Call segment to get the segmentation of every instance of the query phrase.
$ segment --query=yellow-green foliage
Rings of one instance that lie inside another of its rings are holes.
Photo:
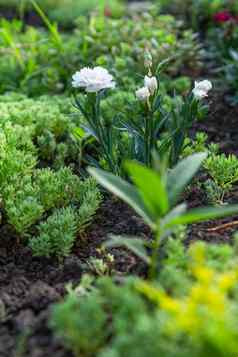
[[[238,347],[238,320],[237,316],[238,304],[238,274],[236,252],[236,248],[226,245],[215,246],[199,242],[193,245],[186,251],[184,246],[181,242],[170,239],[167,244],[167,255],[164,259],[157,281],[149,283],[137,278],[126,279],[122,284],[115,284],[111,278],[101,278],[91,285],[88,277],[84,277],[80,286],[69,293],[65,300],[54,307],[51,325],[67,346],[78,357],[83,355],[89,357],[95,356],[104,357],[116,356],[141,357],[148,356],[153,357],[160,356],[169,357],[173,356],[186,357],[192,356],[199,357],[231,357],[236,356]],[[93,318],[96,324],[90,324]]]
[[[200,345],[204,348],[211,348],[211,350],[216,351],[218,356],[226,355],[231,356],[235,355],[238,347],[237,339],[238,335],[237,322],[233,315],[237,310],[237,300],[233,298],[238,286],[238,269],[236,264],[225,271],[218,271],[209,265],[206,261],[205,246],[201,244],[196,244],[190,249],[189,256],[190,260],[187,268],[192,280],[187,292],[181,296],[172,296],[161,288],[143,282],[138,283],[138,289],[150,300],[158,307],[158,313],[165,313],[164,327],[165,333],[172,337],[180,333],[184,333],[191,339],[194,344]]]

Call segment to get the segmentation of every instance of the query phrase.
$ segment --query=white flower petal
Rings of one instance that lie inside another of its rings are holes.
[[[204,80],[199,82],[195,81],[195,84],[194,88],[192,92],[195,97],[195,98],[200,99],[204,98],[208,96],[208,92],[212,89],[212,83],[208,80]]]
[[[101,90],[109,88],[115,88],[115,83],[113,80],[113,76],[109,74],[109,72],[105,69],[101,67],[96,67],[92,69],[87,67],[86,67],[75,73],[72,77],[72,86],[75,88],[85,88],[86,92],[95,92],[95,93]]]

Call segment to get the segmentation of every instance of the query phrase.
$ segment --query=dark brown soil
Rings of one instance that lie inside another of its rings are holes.
[[[229,106],[226,102],[225,97],[223,93],[217,93],[211,100],[210,106],[211,110],[209,114],[208,118],[196,124],[193,129],[194,132],[198,131],[203,131],[208,134],[209,142],[213,142],[218,143],[222,153],[223,152],[228,154],[233,153],[238,155],[238,128],[237,124],[238,116],[238,106]]]
[[[3,6],[5,7],[0,7],[0,18],[4,18],[8,20],[12,20],[17,18],[23,20],[23,23],[27,25],[36,26],[40,26],[44,25],[42,19],[33,11],[28,11],[23,14],[23,18],[22,19],[20,14],[15,8],[11,7],[7,7]]]
[[[95,220],[86,237],[79,239],[72,255],[64,261],[61,265],[51,260],[34,258],[28,248],[18,245],[14,236],[9,235],[8,227],[3,227],[0,233],[0,318],[1,316],[1,306],[4,306],[6,315],[0,325],[0,356],[15,357],[25,356],[38,357],[44,357],[53,354],[57,357],[72,356],[60,346],[59,342],[54,338],[48,327],[48,321],[50,314],[50,306],[65,294],[65,286],[69,283],[78,284],[83,272],[87,270],[87,261],[89,257],[101,256],[97,250],[109,233],[150,236],[149,231],[127,206],[117,201],[108,199],[103,204]],[[136,258],[127,252],[119,249],[115,249],[111,251],[115,258],[115,267],[117,274],[133,273],[138,274],[144,274],[145,268]]]

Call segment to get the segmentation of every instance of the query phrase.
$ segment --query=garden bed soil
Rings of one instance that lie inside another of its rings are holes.
[[[5,308],[6,315],[0,323],[0,357],[22,357],[26,356],[37,357],[44,357],[54,353],[55,357],[70,357],[69,353],[62,348],[59,342],[53,336],[48,326],[51,304],[59,300],[65,293],[65,286],[69,283],[78,284],[82,274],[87,266],[88,257],[100,257],[97,250],[109,233],[150,236],[150,232],[140,219],[125,205],[118,201],[107,199],[103,204],[86,236],[80,238],[71,256],[65,259],[63,265],[48,259],[33,258],[28,248],[18,244],[16,237],[10,233],[8,227],[2,227],[0,234],[0,316],[1,319],[1,306]],[[111,251],[115,258],[115,268],[118,274],[123,275],[128,273],[139,274],[145,274],[145,266],[139,262],[136,258],[127,252],[119,249],[115,249]]]
[[[60,300],[65,294],[65,288],[69,283],[78,284],[85,269],[88,258],[99,256],[97,251],[109,233],[136,235],[144,236],[147,240],[150,236],[150,232],[140,219],[125,205],[117,201],[108,199],[103,204],[93,224],[86,237],[79,239],[72,255],[65,260],[63,265],[48,259],[33,258],[28,248],[19,245],[15,238],[1,232],[0,259],[0,317],[2,305],[5,309],[6,315],[0,323],[0,357],[45,357],[54,353],[54,357],[71,357],[70,351],[65,350],[58,339],[53,334],[49,327],[49,320],[52,304]],[[187,243],[199,239],[215,242],[230,242],[233,229],[226,230],[210,233],[208,229],[226,222],[224,220],[190,227]],[[144,264],[133,255],[122,249],[114,249],[110,252],[114,255],[116,273],[120,275],[133,274],[144,275],[146,271]],[[194,204],[198,203],[199,192],[193,192]]]
[[[238,106],[230,106],[226,101],[226,96],[222,93],[217,93],[209,100],[210,104],[210,112],[208,118],[195,124],[192,131],[195,133],[198,131],[202,131],[208,134],[209,143],[210,142],[218,143],[221,151],[227,154],[232,154],[238,155],[238,128],[237,124],[238,114]]]

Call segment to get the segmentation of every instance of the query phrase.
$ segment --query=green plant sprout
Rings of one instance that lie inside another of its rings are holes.
[[[139,240],[135,240],[122,237],[113,237],[112,245],[125,245],[129,247],[149,264],[150,268],[150,278],[156,277],[159,251],[162,242],[166,240],[179,225],[183,225],[192,224],[238,213],[238,205],[232,205],[224,207],[211,207],[188,209],[186,203],[178,203],[181,195],[184,190],[199,169],[202,163],[207,157],[207,153],[198,153],[190,156],[179,162],[173,170],[167,170],[165,165],[161,165],[159,170],[148,168],[137,162],[126,162],[126,168],[133,184],[131,184],[122,179],[102,170],[90,167],[88,171],[104,187],[127,203],[139,214],[152,230],[154,234],[154,239],[151,243],[152,251],[151,257],[147,254],[144,241]]]

